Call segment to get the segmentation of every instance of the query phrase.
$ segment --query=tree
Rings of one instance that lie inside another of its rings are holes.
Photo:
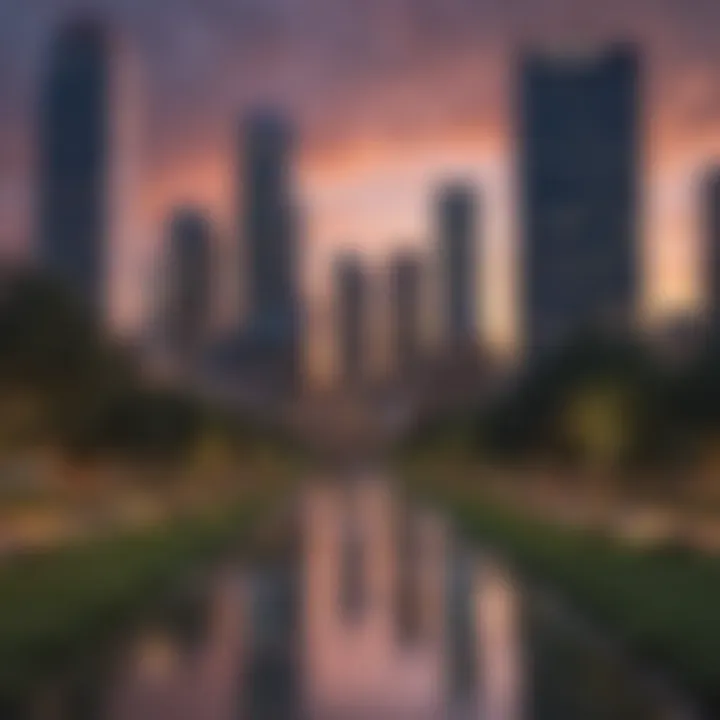
[[[0,421],[7,429],[20,423],[24,437],[47,438],[58,441],[70,448],[83,448],[92,432],[98,417],[113,398],[121,395],[134,380],[132,365],[121,349],[110,342],[85,308],[58,284],[36,272],[24,270],[6,276],[0,297]]]
[[[577,457],[592,471],[615,472],[629,457],[631,452],[637,446],[640,419],[637,395],[634,386],[618,378],[606,378],[585,383],[570,394],[559,418],[561,436],[568,444],[571,454]]]

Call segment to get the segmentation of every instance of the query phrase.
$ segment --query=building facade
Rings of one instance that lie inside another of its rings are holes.
[[[104,313],[106,302],[110,222],[111,106],[111,56],[109,35],[102,26],[93,21],[83,20],[64,28],[56,38],[52,47],[41,93],[39,112],[38,222],[38,260],[41,267],[65,286],[101,318]]]
[[[530,354],[547,352],[566,342],[575,331],[592,326],[624,327],[633,322],[638,282],[638,264],[641,154],[640,143],[640,64],[637,52],[631,45],[557,56],[536,54],[525,57],[522,67],[519,127],[522,235],[524,243],[525,341]]]
[[[472,187],[461,184],[453,184],[442,188],[439,194],[439,208],[440,278],[443,336],[444,342],[452,347],[471,345],[476,338],[476,321],[478,262],[477,244],[476,197]]]
[[[259,372],[259,382],[266,382],[278,388],[296,384],[300,370],[300,278],[298,236],[298,217],[292,188],[291,171],[293,139],[290,125],[282,115],[273,111],[258,111],[248,117],[244,127],[242,191],[242,210],[244,218],[244,259],[247,272],[242,272],[246,282],[248,307],[243,344],[246,364]]]
[[[424,265],[420,257],[408,252],[401,252],[394,256],[390,265],[391,338],[392,353],[398,378],[403,380],[414,374],[419,368],[423,358],[423,324],[422,293]]]
[[[703,196],[703,221],[702,225],[704,232],[706,259],[705,266],[705,285],[707,317],[714,334],[720,333],[720,167],[713,169],[706,175]]]
[[[335,295],[337,354],[339,377],[344,386],[356,386],[362,382],[367,371],[368,349],[366,345],[368,312],[368,285],[366,273],[359,256],[354,255],[341,257],[335,264]]]
[[[191,372],[199,367],[209,337],[211,310],[212,265],[211,258],[212,231],[210,221],[199,209],[184,207],[174,212],[169,223],[167,256],[166,321],[169,349],[178,367],[187,372]]]

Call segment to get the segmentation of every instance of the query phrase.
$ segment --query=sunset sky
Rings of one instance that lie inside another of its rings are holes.
[[[234,196],[239,117],[256,103],[277,105],[292,117],[298,136],[297,182],[303,215],[307,294],[314,299],[327,295],[328,260],[341,248],[362,248],[377,266],[398,246],[430,247],[434,232],[431,200],[436,182],[459,175],[474,180],[482,197],[485,241],[481,303],[486,337],[502,343],[514,339],[517,313],[514,278],[516,245],[512,177],[514,147],[512,107],[519,53],[523,46],[563,47],[623,39],[637,40],[643,52],[644,95],[642,99],[647,145],[644,283],[645,308],[650,314],[694,305],[703,292],[696,278],[700,266],[698,182],[706,168],[720,157],[720,2],[711,0],[438,0],[4,0],[0,4],[0,241],[9,252],[25,252],[30,244],[32,210],[33,107],[52,31],[76,9],[97,10],[121,39],[134,68],[132,102],[138,121],[142,165],[132,213],[146,220],[116,254],[115,311],[121,322],[132,325],[141,317],[151,285],[152,268],[169,208],[182,201],[206,206],[219,227],[224,295],[234,293]]]

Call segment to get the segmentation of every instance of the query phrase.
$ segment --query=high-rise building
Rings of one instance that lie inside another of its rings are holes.
[[[247,119],[244,129],[244,171],[242,179],[245,251],[248,312],[245,337],[246,353],[254,357],[253,364],[261,366],[268,382],[278,388],[297,379],[299,360],[299,325],[300,319],[298,234],[296,209],[291,180],[292,131],[285,118],[276,112],[259,110]]]
[[[269,111],[255,113],[248,118],[245,130],[245,156],[244,189],[245,235],[248,267],[249,313],[251,330],[266,338],[283,342],[292,337],[296,331],[298,292],[295,210],[290,178],[292,143],[291,129],[283,116]]]
[[[720,332],[720,167],[709,172],[706,178],[703,196],[703,220],[706,248],[705,276],[708,317],[714,333]]]
[[[369,302],[367,277],[360,258],[354,254],[342,257],[336,262],[335,269],[336,336],[338,345],[338,356],[339,374],[345,385],[355,385],[361,382],[367,367],[366,326]]]
[[[105,312],[110,199],[111,86],[110,47],[108,33],[96,21],[82,20],[72,24],[60,32],[53,45],[41,94],[39,125],[38,259],[42,267],[86,303],[99,318]]]
[[[406,252],[400,252],[392,259],[390,269],[390,292],[392,320],[392,341],[396,369],[399,376],[404,377],[417,371],[422,358],[423,313],[422,306],[423,262],[417,255]]]
[[[175,210],[169,224],[167,256],[167,282],[165,304],[166,324],[169,348],[177,365],[185,371],[191,371],[197,368],[208,339],[211,303],[211,250],[212,234],[210,222],[201,211],[188,207]]]
[[[521,208],[525,257],[524,272],[526,343],[531,354],[543,353],[565,342],[574,331],[587,326],[614,328],[626,326],[633,321],[637,289],[637,260],[639,225],[639,181],[641,168],[639,126],[639,57],[632,46],[616,46],[604,50],[527,56],[522,67],[519,134],[520,150]]]
[[[440,254],[443,340],[453,347],[469,345],[476,339],[477,254],[476,249],[476,202],[473,188],[464,184],[456,183],[442,188],[439,194],[439,232]]]

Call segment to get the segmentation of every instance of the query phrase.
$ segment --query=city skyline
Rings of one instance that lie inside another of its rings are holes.
[[[227,50],[235,23],[260,11],[250,2],[229,20],[226,34],[219,33],[216,12],[221,2],[206,3],[203,12],[189,3],[181,6],[161,47],[149,49],[148,36],[157,23],[140,28],[144,11],[131,4],[119,10],[112,2],[96,3],[137,52],[145,94],[145,190],[150,227],[125,272],[130,279],[120,292],[120,306],[138,294],[133,283],[148,275],[147,259],[159,245],[159,221],[171,205],[189,201],[206,207],[221,229],[223,252],[233,253],[233,168],[221,146],[232,141],[235,118],[264,94],[288,108],[302,138],[297,174],[307,212],[308,257],[305,287],[315,303],[329,298],[331,257],[338,251],[356,246],[374,262],[383,261],[398,249],[396,238],[416,246],[429,240],[428,200],[436,181],[461,175],[481,189],[487,208],[487,262],[482,262],[485,301],[479,303],[490,340],[510,341],[516,336],[518,309],[514,264],[517,246],[510,191],[513,130],[508,114],[523,36],[533,43],[563,47],[568,39],[560,24],[544,17],[537,33],[520,32],[519,18],[504,17],[500,25],[507,33],[493,41],[480,26],[485,13],[457,0],[435,14],[444,21],[442,40],[428,41],[428,29],[405,4],[391,3],[397,14],[386,35],[369,46],[380,67],[397,68],[391,79],[362,66],[358,83],[344,82],[345,62],[335,68],[338,78],[330,82],[318,59],[304,60],[296,53],[321,31],[300,25],[295,12],[280,2],[264,20],[262,42],[250,39],[247,54],[258,43],[278,54],[278,63],[237,65],[238,73],[222,73],[215,54]],[[619,13],[596,32],[585,31],[584,11],[579,10],[570,25],[582,38],[608,40],[637,33],[648,71],[647,99],[643,98],[648,140],[653,140],[648,202],[661,210],[645,214],[649,250],[643,264],[644,305],[656,310],[665,305],[687,306],[701,295],[700,178],[717,156],[720,144],[707,128],[712,125],[714,60],[710,48],[695,36],[714,11],[688,13],[672,3],[650,23],[643,3],[634,3],[637,13]],[[3,104],[3,147],[32,107],[30,81],[46,48],[50,30],[73,2],[27,19],[20,9],[9,11],[9,25],[16,20],[23,47],[14,38],[3,51],[27,58],[15,72],[6,71],[8,88]],[[14,143],[2,184],[2,240],[7,246],[28,240],[18,216],[24,203],[8,201],[22,195],[23,173],[14,168],[23,143]],[[204,21],[192,72],[174,78],[159,50],[173,57],[174,36],[186,38],[188,14]],[[299,39],[279,49],[267,40],[284,32]],[[347,7],[332,15],[348,33],[352,11]],[[371,29],[387,11],[372,3],[376,19],[366,19]],[[323,14],[324,3],[310,3],[310,18]],[[427,101],[442,84],[450,87],[433,104]],[[672,42],[665,36],[674,18],[680,22]],[[335,118],[350,96],[349,118]],[[213,91],[216,101],[186,103]],[[342,95],[332,95],[328,86],[342,86]],[[325,58],[334,51],[321,43],[320,52]],[[685,120],[672,118],[687,104]],[[200,76],[214,80],[207,88],[201,87]],[[357,105],[383,108],[359,113]],[[184,121],[169,120],[169,109]],[[358,30],[361,45],[369,40]],[[676,60],[685,51],[688,61]]]

